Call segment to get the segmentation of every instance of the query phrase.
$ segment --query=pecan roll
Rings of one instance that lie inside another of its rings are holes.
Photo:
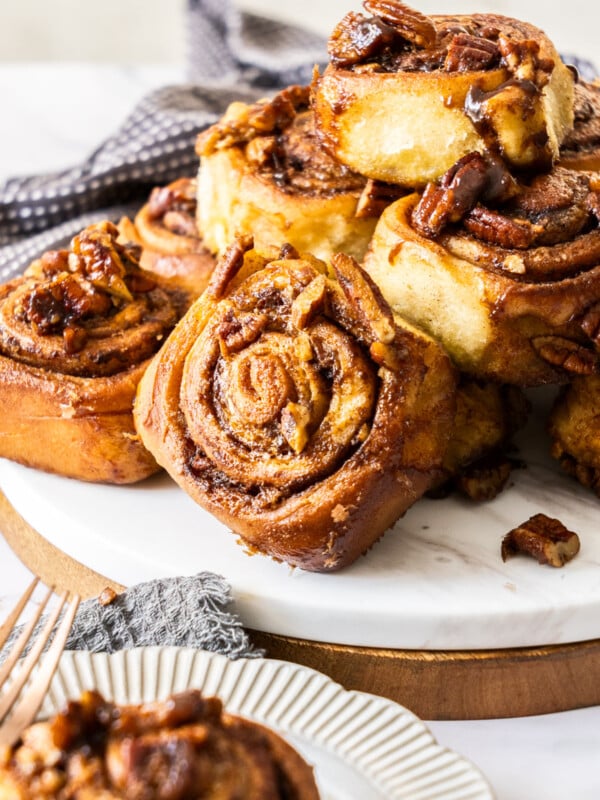
[[[461,370],[478,377],[525,386],[569,382],[574,375],[597,373],[600,363],[600,197],[594,175],[555,167],[552,171],[511,186],[510,181],[501,181],[495,161],[482,167],[480,154],[462,160],[437,183],[428,185],[423,193],[400,199],[386,209],[378,223],[365,266],[395,311],[425,329],[445,346]]]
[[[32,467],[84,480],[125,484],[142,479],[159,468],[140,442],[133,427],[132,408],[134,393],[145,367],[190,302],[187,292],[139,268],[139,247],[117,243],[118,230],[111,222],[90,226],[73,239],[69,250],[48,251],[19,277],[0,287],[0,455]]]
[[[367,550],[438,478],[454,410],[454,376],[448,360],[437,345],[407,329],[399,328],[375,286],[352,258],[339,254],[331,258],[332,278],[325,263],[310,255],[300,256],[288,244],[272,257],[259,254],[248,241],[237,241],[219,264],[205,293],[192,307],[153,362],[140,385],[134,411],[135,423],[144,443],[175,480],[194,500],[238,534],[248,547],[307,570],[326,571],[346,566]]]
[[[313,116],[309,108],[309,87],[291,86],[270,99],[252,105],[233,103],[220,121],[199,135],[196,148],[201,160],[198,181],[198,222],[208,248],[221,254],[237,235],[252,235],[258,249],[288,242],[301,251],[308,251],[324,259],[339,250],[359,259],[363,256],[375,224],[373,215],[358,210],[367,181],[325,153],[315,134]]]
[[[470,151],[488,152],[505,160],[512,170],[548,168],[558,157],[560,144],[573,123],[573,73],[563,64],[553,44],[540,29],[522,21],[494,14],[425,16],[394,0],[365,0],[366,14],[351,12],[336,26],[329,41],[330,65],[313,82],[313,101],[317,130],[326,149],[348,167],[371,178],[417,188],[438,177]]]
[[[576,378],[567,386],[562,388],[555,401],[548,420],[548,429],[552,441],[551,454],[568,474],[574,477],[584,486],[592,490],[600,497],[600,376],[593,375],[585,377]]]
[[[600,81],[592,83],[580,81],[575,86],[574,109],[574,125],[563,141],[560,153],[560,164],[571,169],[594,171],[600,171]]]
[[[123,240],[139,244],[142,248],[139,264],[142,268],[177,281],[196,295],[201,294],[208,282],[215,263],[214,257],[205,245],[197,227],[196,218],[196,180],[188,178],[181,178],[166,186],[154,188],[147,201],[137,213],[133,221],[126,217],[121,219],[118,226]]]
[[[275,732],[251,720],[226,713],[217,697],[203,697],[199,691],[190,690],[160,701],[138,705],[120,706],[106,700],[96,691],[85,692],[78,701],[70,701],[64,711],[47,720],[35,723],[25,730],[19,743],[0,755],[0,796],[23,800],[107,798],[129,800],[254,800],[320,800],[312,769],[296,750]]]

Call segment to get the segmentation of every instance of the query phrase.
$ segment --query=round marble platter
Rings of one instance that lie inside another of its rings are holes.
[[[83,564],[124,586],[159,577],[211,570],[224,576],[231,585],[236,609],[246,627],[274,634],[342,645],[434,651],[527,647],[578,642],[600,638],[600,539],[598,498],[564,475],[547,454],[550,445],[544,429],[549,393],[533,393],[534,411],[527,427],[516,440],[517,454],[527,465],[513,472],[511,486],[492,502],[476,503],[455,497],[420,501],[364,556],[349,568],[333,574],[312,574],[258,555],[249,555],[233,534],[194,503],[164,474],[129,488],[88,484],[50,475],[0,460],[0,487],[16,511],[51,544]],[[561,570],[541,565],[523,555],[502,563],[500,548],[503,534],[539,511],[558,518],[581,537],[581,552]]]

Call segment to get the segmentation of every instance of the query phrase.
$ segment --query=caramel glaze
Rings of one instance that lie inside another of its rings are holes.
[[[103,797],[127,800],[217,800],[254,800],[318,800],[319,795],[311,769],[296,751],[274,732],[254,722],[225,713],[220,700],[213,697],[203,697],[199,691],[190,690],[162,701],[135,706],[117,706],[93,691],[84,693],[79,701],[70,701],[65,710],[48,721],[35,724],[24,732],[21,742],[0,757],[0,795],[10,797],[63,800],[74,797]]]

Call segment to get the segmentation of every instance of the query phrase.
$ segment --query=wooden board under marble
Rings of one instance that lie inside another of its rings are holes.
[[[402,704],[424,719],[475,719],[526,716],[560,711],[600,704],[600,640],[542,647],[463,651],[423,651],[347,646],[289,637],[254,630],[249,632],[253,643],[265,649],[267,656],[303,664],[327,674],[347,689],[356,689],[387,697]],[[101,575],[57,549],[33,529],[14,509],[0,492],[0,529],[11,548],[27,567],[50,585],[77,592],[84,597],[95,597],[108,585],[119,592],[125,588],[108,577]]]

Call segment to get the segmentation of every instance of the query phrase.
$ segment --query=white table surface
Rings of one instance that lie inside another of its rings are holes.
[[[2,123],[0,127],[0,182],[11,175],[58,169],[79,161],[118,126],[135,102],[150,89],[182,79],[175,68],[129,68],[80,64],[0,64],[0,96],[2,100]],[[441,743],[473,761],[487,776],[499,800],[597,800],[600,796],[600,707],[543,716],[501,720],[430,722],[430,728]],[[0,620],[4,617],[14,600],[28,582],[29,574],[0,536]]]

